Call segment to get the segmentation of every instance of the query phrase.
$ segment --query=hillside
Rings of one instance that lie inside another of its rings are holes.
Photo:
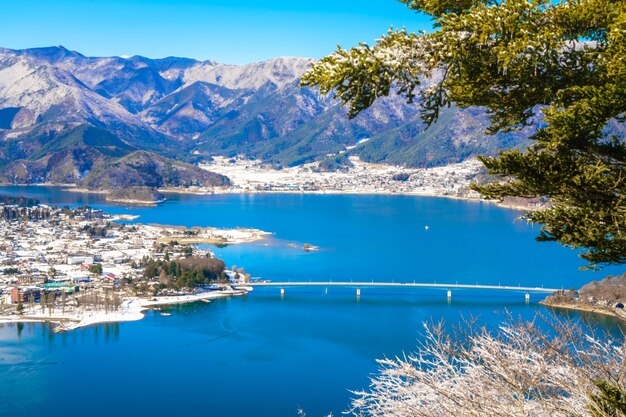
[[[160,202],[164,200],[164,196],[153,188],[144,186],[132,186],[128,187],[115,189],[108,193],[106,197],[107,201],[111,202],[129,204],[145,204],[152,205]]]
[[[108,131],[85,124],[57,132],[53,130],[37,129],[30,135],[28,139],[17,142],[7,141],[0,143],[0,182],[25,184],[34,183],[74,183],[80,180],[85,174],[98,165],[104,164],[107,160],[125,155],[136,149],[124,142]]]
[[[196,186],[205,187],[222,187],[230,185],[230,181],[227,177],[204,170],[196,166],[182,162],[176,161],[145,151],[136,151],[116,160],[98,166],[88,173],[78,184],[88,189],[99,190],[111,190],[129,187],[141,187],[160,188]]]
[[[5,163],[0,165],[0,182],[23,184],[42,183],[65,184],[78,184],[91,190],[111,190],[130,186],[165,187],[177,187],[190,185],[211,186],[222,186],[230,184],[228,178],[207,171],[190,164],[170,159],[148,151],[140,151],[103,129],[84,124],[60,132],[42,131],[32,135],[30,140],[17,143],[5,142],[0,149],[0,160]]]
[[[599,281],[593,281],[583,286],[578,290],[573,289],[558,291],[545,299],[542,304],[553,307],[594,312],[613,316],[621,320],[626,321],[626,311],[624,308],[626,301],[626,275],[620,276],[609,276]]]

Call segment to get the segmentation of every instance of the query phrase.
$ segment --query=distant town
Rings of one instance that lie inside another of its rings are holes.
[[[479,195],[469,189],[470,182],[476,179],[484,167],[477,159],[467,160],[461,163],[432,168],[408,168],[388,165],[365,163],[355,156],[346,157],[347,165],[333,171],[322,170],[319,163],[312,163],[289,168],[277,169],[261,161],[244,158],[227,158],[216,156],[210,164],[201,165],[201,167],[230,178],[233,184],[227,189],[232,192],[298,192],[374,194],[408,194],[464,197],[478,199]]]

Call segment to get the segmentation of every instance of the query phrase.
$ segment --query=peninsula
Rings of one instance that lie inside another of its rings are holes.
[[[578,290],[564,290],[556,292],[540,303],[543,305],[554,308],[583,311],[611,316],[620,320],[626,322],[626,275],[621,276],[611,276],[599,281],[593,281],[583,286]]]
[[[245,285],[250,276],[242,269],[229,269],[208,250],[201,249],[190,243],[238,244],[265,239],[270,234],[256,229],[226,229],[135,224],[126,224],[126,216],[113,216],[89,207],[71,209],[46,206],[35,200],[11,197],[0,197],[0,322],[44,321],[56,324],[56,331],[64,331],[97,323],[136,320],[142,318],[145,309],[160,305],[184,303],[245,294],[249,289]]]

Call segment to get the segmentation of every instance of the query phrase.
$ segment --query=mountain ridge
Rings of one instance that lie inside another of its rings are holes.
[[[526,146],[526,131],[487,136],[482,133],[488,122],[487,113],[471,109],[448,108],[440,123],[426,131],[420,117],[418,105],[407,104],[403,98],[395,95],[383,98],[354,119],[349,120],[344,109],[332,97],[320,95],[316,90],[299,87],[299,79],[315,60],[308,58],[280,57],[251,64],[235,65],[177,57],[153,59],[140,56],[124,57],[91,57],[60,46],[15,50],[0,47],[0,170],[11,170],[18,158],[23,165],[28,165],[43,147],[43,142],[83,125],[92,126],[114,136],[128,147],[153,152],[161,156],[192,163],[218,155],[230,157],[238,155],[261,159],[278,166],[291,166],[334,158],[345,154],[356,155],[367,161],[389,163],[414,167],[438,165],[461,161],[478,154],[493,154],[504,146]],[[100,159],[101,152],[82,145],[76,147]],[[77,181],[86,175],[77,168]]]

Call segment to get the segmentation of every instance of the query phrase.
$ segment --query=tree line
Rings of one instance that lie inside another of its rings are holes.
[[[195,256],[191,256],[186,258],[179,258],[172,260],[163,260],[145,259],[141,265],[144,269],[143,277],[149,280],[157,277],[163,288],[175,289],[192,288],[211,284],[215,282],[222,282],[226,281],[225,271],[226,267],[222,260],[215,258]]]
[[[28,207],[10,206],[4,205],[0,211],[0,219],[10,221],[37,221],[50,219],[52,215],[51,209],[47,207],[43,207],[39,206],[35,207]]]

